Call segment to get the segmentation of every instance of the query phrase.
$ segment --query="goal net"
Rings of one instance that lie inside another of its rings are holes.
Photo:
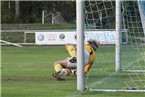
[[[97,90],[98,91],[134,91],[145,92],[145,33],[144,29],[145,25],[143,23],[145,19],[144,16],[145,12],[145,8],[144,7],[145,1],[139,2],[141,1],[134,1],[136,0],[131,1],[127,0],[128,1],[121,1],[121,34],[120,32],[121,36],[120,38],[121,42],[120,46],[121,52],[120,51],[121,59],[121,68],[120,72],[116,72],[115,69],[115,58],[116,54],[115,49],[116,32],[115,27],[116,29],[116,15],[115,11],[116,9],[116,5],[115,1],[111,0],[99,0],[101,1],[95,0],[96,1],[91,0],[89,1],[85,1],[85,29],[88,31],[95,31],[92,37],[93,38],[97,39],[101,44],[99,48],[97,50],[96,60],[91,69],[86,77],[86,81],[85,84],[87,88],[91,91]],[[112,37],[109,37],[111,36],[107,33],[111,33]]]

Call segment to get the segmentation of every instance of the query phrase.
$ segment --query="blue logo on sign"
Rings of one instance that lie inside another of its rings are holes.
[[[45,37],[44,36],[43,34],[39,34],[37,37],[37,38],[39,41],[43,41]]]
[[[65,35],[64,34],[60,34],[59,37],[60,39],[64,39],[65,37]]]

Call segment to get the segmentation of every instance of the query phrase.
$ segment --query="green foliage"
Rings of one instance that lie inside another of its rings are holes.
[[[0,1],[2,2],[1,5],[2,5],[1,9],[2,23],[15,23],[13,22],[18,21],[20,23],[41,23],[42,17],[42,11],[47,11],[48,13],[52,13],[54,14],[59,11],[60,12],[61,12],[63,17],[65,18],[68,23],[72,23],[73,22],[74,24],[75,20],[76,17],[75,16],[76,12],[75,11],[76,9],[75,4],[76,6],[75,2],[69,1],[19,1],[20,7],[20,15],[15,21],[15,1]],[[48,17],[48,18],[52,18],[50,17],[52,16]]]
[[[14,23],[15,10],[14,6],[14,2],[10,2],[12,4],[13,5],[9,6],[9,3],[8,1],[2,2],[1,0],[1,22],[4,23]]]

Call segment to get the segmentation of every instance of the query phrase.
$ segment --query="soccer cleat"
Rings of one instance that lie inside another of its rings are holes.
[[[64,81],[66,79],[61,78],[59,75],[60,72],[55,72],[55,73],[51,75],[58,81]]]

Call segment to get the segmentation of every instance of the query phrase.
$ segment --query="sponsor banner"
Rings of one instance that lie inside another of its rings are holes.
[[[59,32],[35,32],[35,40],[36,44],[44,44],[53,45],[57,45],[61,44],[60,45],[69,43],[76,44],[77,42],[76,37],[77,39],[76,35],[76,31],[72,31],[64,32],[66,31],[61,31]],[[115,31],[86,31],[85,34],[85,41],[90,40],[88,39],[93,39],[97,40],[102,44],[115,44]]]
[[[86,31],[85,34],[85,40],[94,39],[100,42],[100,44],[115,44],[115,31]]]
[[[48,44],[53,45],[64,44],[69,43],[76,44],[76,32],[74,31],[75,32],[71,31],[73,32],[35,32],[35,43],[38,44]]]

